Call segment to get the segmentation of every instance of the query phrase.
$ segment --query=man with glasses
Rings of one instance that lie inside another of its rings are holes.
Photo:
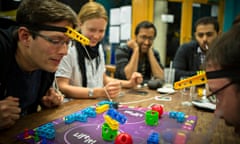
[[[206,55],[213,40],[216,39],[220,32],[219,29],[219,25],[217,21],[214,17],[203,17],[199,19],[198,19],[195,24],[195,31],[194,36],[195,34],[195,40],[192,41],[184,44],[179,47],[175,55],[173,62],[173,66],[175,69],[175,81],[179,81],[182,77],[189,77],[197,74],[197,71],[202,70],[203,70],[203,66],[202,65],[204,61]]]
[[[206,69],[209,88],[212,92],[209,96],[215,95],[217,100],[215,114],[221,117],[225,120],[226,124],[234,126],[237,133],[240,135],[240,57],[239,59],[240,53],[240,25],[236,23],[229,31],[225,33],[220,37],[212,44],[210,49],[206,57]]]
[[[150,22],[146,21],[141,21],[137,26],[135,30],[135,39],[130,40],[124,45],[117,48],[115,52],[116,64],[116,69],[115,76],[116,78],[125,79],[130,79],[132,74],[135,72],[140,72],[142,75],[145,83],[147,83],[150,79],[154,78],[163,79],[163,66],[161,65],[159,53],[155,50],[153,48],[153,42],[157,34],[157,31],[155,26]]]
[[[68,43],[70,42],[70,38],[65,33],[67,29],[66,26],[75,27],[77,23],[77,17],[73,10],[68,6],[54,0],[23,0],[18,8],[16,16],[16,26],[13,26],[8,29],[0,29],[0,65],[1,69],[0,74],[0,129],[9,128],[22,116],[37,111],[40,104],[42,108],[49,108],[57,106],[62,103],[63,97],[52,88],[51,88],[54,78],[54,73],[57,69],[62,57],[67,54]]]

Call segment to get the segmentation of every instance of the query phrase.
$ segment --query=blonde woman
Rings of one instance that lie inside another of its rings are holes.
[[[87,37],[90,41],[90,46],[84,46],[77,42],[69,48],[68,55],[64,57],[56,74],[58,85],[62,93],[64,93],[67,97],[72,98],[95,98],[100,97],[113,98],[119,95],[122,87],[130,88],[136,86],[142,82],[142,78],[141,74],[137,73],[133,74],[130,80],[127,81],[123,80],[117,80],[110,77],[105,74],[105,69],[104,52],[102,47],[101,42],[104,37],[107,25],[108,19],[107,13],[105,9],[101,4],[94,2],[87,2],[81,9],[78,15],[79,21],[79,27],[80,33]]]

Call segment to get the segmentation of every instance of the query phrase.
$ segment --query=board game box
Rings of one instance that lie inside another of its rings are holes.
[[[46,124],[30,130],[26,129],[23,133],[18,134],[17,139],[26,143],[37,144],[101,144],[114,143],[114,140],[109,140],[103,139],[103,124],[106,123],[105,114],[106,116],[107,111],[99,112],[91,115],[87,117],[81,117],[79,121],[75,121],[71,119],[71,116],[78,115],[84,113],[84,110],[91,108],[96,112],[98,105],[97,105],[82,110],[68,116],[61,118],[55,120]],[[124,123],[120,123],[116,130],[118,134],[122,133],[126,133],[131,136],[133,144],[143,144],[148,143],[149,137],[152,133],[159,133],[160,137],[159,141],[168,141],[168,143],[175,143],[173,140],[179,138],[173,134],[167,134],[166,131],[170,129],[175,129],[187,131],[193,131],[195,126],[197,122],[197,117],[195,116],[184,114],[184,120],[179,122],[174,116],[175,112],[163,112],[161,116],[158,120],[156,125],[150,125],[146,124],[146,113],[150,108],[137,108],[125,106],[119,106],[116,110],[126,118]],[[44,135],[40,133],[42,129],[43,133],[50,129],[50,135],[42,136]],[[187,142],[185,139],[183,143]],[[43,129],[47,127],[47,130]],[[185,135],[184,138],[188,138]]]

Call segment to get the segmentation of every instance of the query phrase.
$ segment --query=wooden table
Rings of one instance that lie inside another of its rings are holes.
[[[186,106],[182,105],[182,101],[186,101],[188,98],[188,96],[182,96],[180,92],[176,92],[175,94],[169,95],[172,97],[172,101],[156,101],[153,97],[162,95],[156,91],[145,88],[142,89],[148,91],[148,95],[144,96],[131,94],[128,93],[128,90],[123,90],[123,95],[113,100],[122,103],[128,103],[128,106],[144,107],[148,107],[150,104],[155,103],[164,104],[164,111],[179,111],[184,112],[189,115],[194,115],[198,117],[198,121],[193,133],[195,137],[191,142],[195,144],[198,143],[198,139],[202,139],[202,137],[206,135],[211,127],[212,122],[213,118],[213,112],[204,110],[198,109],[192,106]],[[80,110],[87,107],[95,104],[103,99],[82,99],[78,100],[75,100],[65,103],[59,107],[52,109],[44,110],[40,112],[29,115],[26,116],[17,121],[17,123],[12,127],[3,131],[0,131],[0,144],[12,144],[21,143],[18,141],[16,141],[16,135],[24,131],[25,128],[31,129],[35,128],[41,125],[54,120],[65,116],[72,113]],[[211,133],[211,143],[218,144],[223,144],[228,143],[235,144],[240,143],[240,137],[236,136],[232,127],[227,127],[222,119],[216,125],[215,129],[213,133]]]

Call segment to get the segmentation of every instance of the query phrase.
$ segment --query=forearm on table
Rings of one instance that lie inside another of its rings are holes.
[[[103,88],[93,88],[93,96],[89,97],[89,88],[82,87],[76,86],[68,86],[62,90],[62,92],[67,96],[65,97],[72,98],[95,98],[102,97],[104,96],[105,98],[105,92]]]
[[[163,79],[163,70],[160,66],[158,62],[154,56],[155,55],[150,55],[149,57],[149,61],[151,66],[151,70],[154,77],[156,78]]]

